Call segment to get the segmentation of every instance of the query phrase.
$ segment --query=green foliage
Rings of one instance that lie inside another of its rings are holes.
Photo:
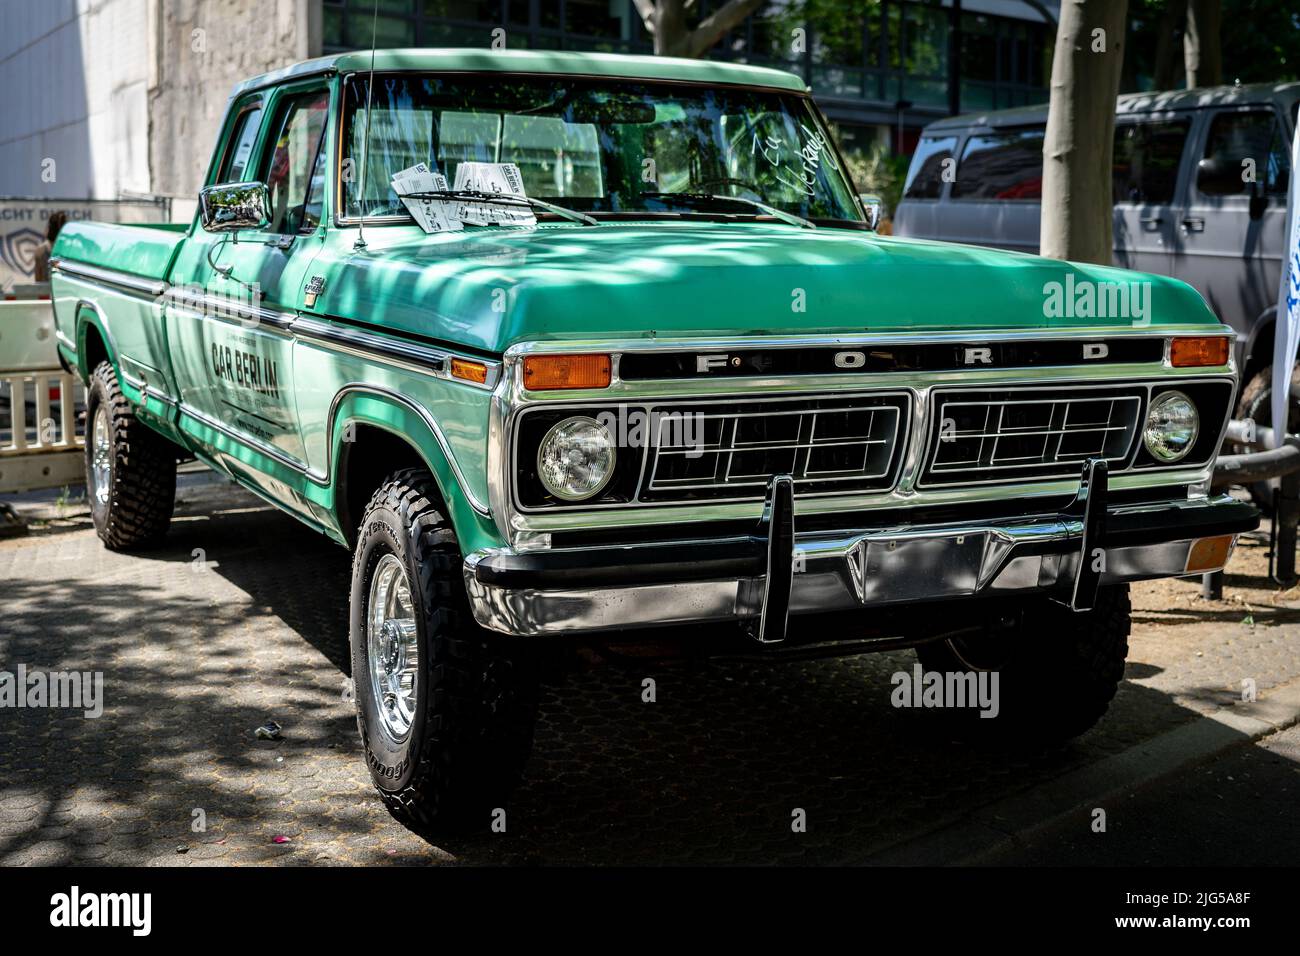
[[[891,218],[900,200],[910,157],[892,155],[888,147],[883,144],[878,144],[866,151],[857,150],[847,151],[844,155],[850,176],[857,192],[878,195],[882,200],[887,218]]]
[[[1222,52],[1224,82],[1239,80],[1243,83],[1293,81],[1300,78],[1300,8],[1294,0],[1222,0],[1220,45]],[[1162,27],[1162,17],[1170,0],[1130,0],[1129,55],[1134,62],[1125,65],[1125,90],[1153,89],[1156,51]],[[1183,87],[1182,54],[1182,16],[1174,28],[1175,53],[1178,63],[1176,88]]]

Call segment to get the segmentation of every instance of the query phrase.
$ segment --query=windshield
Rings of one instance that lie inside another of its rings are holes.
[[[526,194],[583,212],[763,215],[760,210],[723,202],[713,208],[664,195],[676,192],[749,198],[811,220],[862,221],[850,187],[822,124],[805,97],[766,89],[722,88],[648,81],[616,81],[562,76],[472,75],[435,76],[403,73],[375,75],[369,125],[370,147],[362,184],[362,145],[366,135],[366,74],[348,79],[343,133],[343,205],[345,217],[408,215],[391,183],[393,174],[421,163],[453,182],[460,162],[514,163],[520,169]]]

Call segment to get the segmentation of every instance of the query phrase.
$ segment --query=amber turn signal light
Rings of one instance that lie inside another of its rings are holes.
[[[486,384],[487,378],[487,367],[482,363],[455,358],[451,362],[451,376],[460,379],[480,384]]]
[[[1229,338],[1222,336],[1211,337],[1177,337],[1172,339],[1170,356],[1172,367],[1198,367],[1227,365],[1229,358]]]
[[[547,355],[527,356],[524,361],[524,388],[531,390],[594,388],[608,387],[611,382],[611,357],[607,354],[584,354],[580,355]]]
[[[1194,573],[1218,570],[1226,564],[1231,552],[1235,539],[1235,535],[1224,535],[1214,537],[1202,538],[1195,541],[1189,552],[1186,567],[1186,573]]]

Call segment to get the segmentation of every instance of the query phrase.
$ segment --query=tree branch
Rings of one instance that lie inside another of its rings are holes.
[[[689,33],[684,42],[684,55],[695,57],[701,56],[727,32],[740,24],[764,2],[764,0],[730,0],[725,5],[707,17],[693,30]]]

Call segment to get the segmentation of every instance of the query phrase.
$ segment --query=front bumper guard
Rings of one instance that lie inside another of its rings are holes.
[[[866,531],[796,534],[792,480],[783,474],[770,480],[762,521],[753,535],[714,540],[542,552],[482,551],[468,556],[463,567],[468,594],[477,622],[493,631],[520,636],[539,636],[730,620],[744,621],[760,643],[784,640],[789,615],[987,596],[1045,594],[1082,612],[1093,607],[1100,586],[1218,570],[1227,562],[1237,535],[1258,527],[1258,510],[1227,495],[1154,504],[1110,506],[1105,461],[1089,460],[1084,466],[1077,497],[1061,514],[971,522],[879,528]]]

